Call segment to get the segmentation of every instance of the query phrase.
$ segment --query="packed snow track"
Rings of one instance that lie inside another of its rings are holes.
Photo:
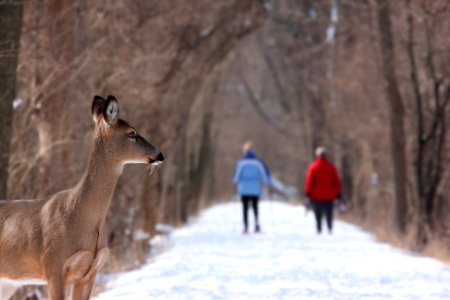
[[[172,245],[167,251],[152,258],[140,269],[126,273],[102,277],[107,278],[106,291],[96,297],[97,300],[116,299],[259,299],[450,299],[450,266],[430,258],[415,255],[378,242],[369,234],[352,225],[337,221],[332,235],[316,235],[313,214],[305,214],[303,207],[278,202],[264,201],[260,204],[261,234],[242,234],[241,207],[239,201],[215,206],[203,212],[201,216],[188,226],[174,231],[170,238]]]

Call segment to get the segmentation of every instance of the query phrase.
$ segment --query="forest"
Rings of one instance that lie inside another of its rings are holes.
[[[350,209],[341,218],[359,225],[391,244],[449,261],[450,255],[450,55],[450,2],[446,0],[237,0],[220,1],[142,0],[119,1],[53,0],[40,1],[2,0],[0,8],[0,199],[35,199],[72,187],[78,182],[86,167],[94,125],[91,114],[92,99],[96,95],[114,95],[120,103],[121,116],[164,153],[165,162],[150,175],[143,165],[127,165],[117,185],[108,215],[110,258],[103,272],[113,272],[137,267],[147,258],[149,247],[148,239],[156,233],[158,224],[182,225],[213,204],[228,201],[235,193],[232,177],[244,141],[254,141],[254,149],[268,165],[273,175],[286,185],[297,188],[299,194],[286,200],[299,205],[303,203],[303,187],[306,169],[314,157],[316,146],[326,146],[342,178],[343,195]],[[136,232],[146,233],[147,239],[136,239]]]

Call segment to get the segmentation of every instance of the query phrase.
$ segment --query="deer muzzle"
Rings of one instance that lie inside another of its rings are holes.
[[[147,153],[148,159],[148,163],[151,165],[157,165],[163,162],[164,160],[164,155],[156,148],[142,137],[141,136],[137,136],[136,140],[138,144],[139,145],[144,148],[146,153]]]

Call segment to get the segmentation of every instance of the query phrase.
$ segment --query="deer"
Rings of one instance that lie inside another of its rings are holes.
[[[160,151],[138,134],[135,128],[119,117],[119,105],[115,96],[109,96],[105,99],[98,95],[93,98],[91,112],[96,126],[90,149],[88,162],[84,174],[78,183],[72,188],[58,192],[50,196],[31,200],[13,200],[0,202],[0,279],[46,284],[50,300],[71,299],[89,299],[97,272],[106,262],[108,255],[108,231],[106,227],[106,218],[116,184],[125,164],[147,164],[151,169],[165,161]]]

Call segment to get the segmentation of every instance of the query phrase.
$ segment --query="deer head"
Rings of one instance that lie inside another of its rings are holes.
[[[151,144],[138,134],[137,130],[125,121],[119,118],[119,104],[115,97],[109,95],[106,100],[99,96],[95,96],[92,105],[92,113],[94,121],[96,124],[96,145],[100,144],[104,152],[103,154],[110,158],[111,163],[117,166],[120,172],[125,164],[132,163],[145,163],[154,166],[160,164],[164,159],[163,154]]]

